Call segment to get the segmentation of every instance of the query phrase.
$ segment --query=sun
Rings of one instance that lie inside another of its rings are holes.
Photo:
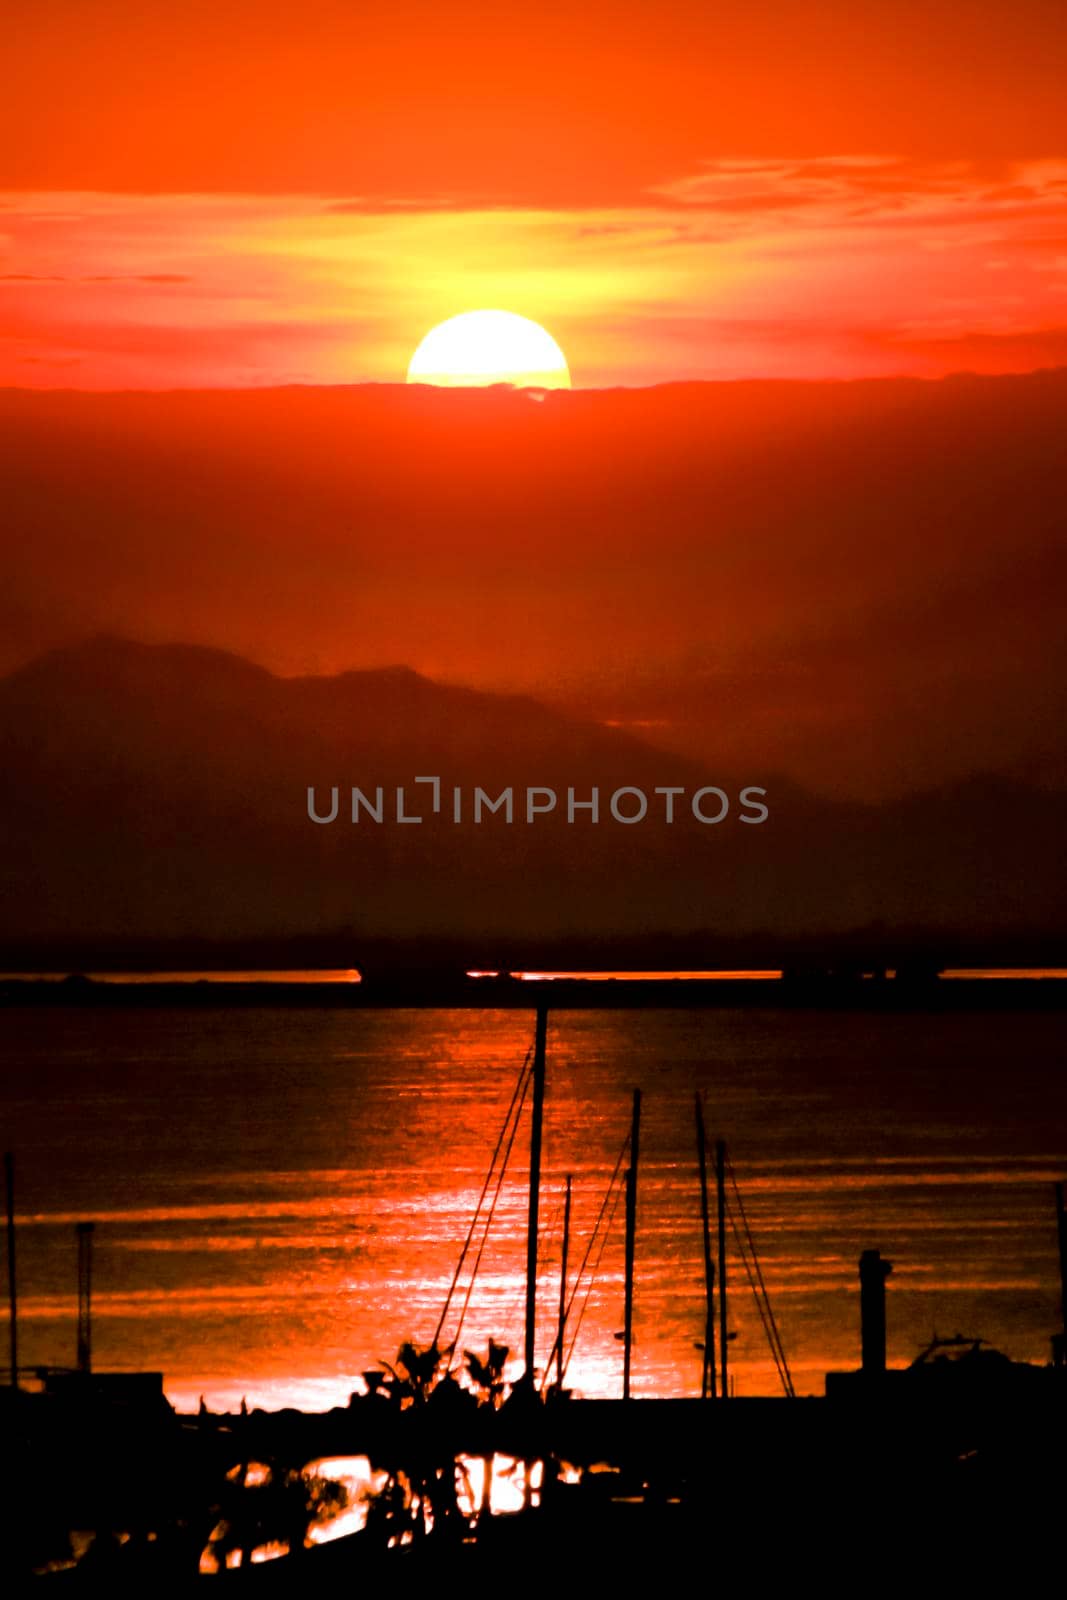
[[[527,388],[570,389],[571,380],[567,362],[558,344],[544,328],[528,318],[503,310],[475,310],[456,315],[434,327],[422,340],[411,359],[407,374],[407,382],[456,387],[485,386],[500,383]]]

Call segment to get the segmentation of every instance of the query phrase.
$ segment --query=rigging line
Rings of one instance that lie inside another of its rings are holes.
[[[733,1166],[727,1155],[727,1165],[739,1213],[746,1233],[756,1275],[766,1305],[767,1315],[784,1372],[783,1382],[790,1397],[796,1397],[787,1357],[763,1275],[761,1263]]]
[[[749,1285],[752,1290],[757,1309],[779,1378],[787,1395],[789,1391],[787,1381],[782,1369],[780,1356],[775,1345],[764,1307],[748,1257],[743,1237],[736,1220],[731,1211],[730,1220],[738,1252],[745,1270]]]
[[[582,1322],[589,1303],[624,1188],[619,1183],[621,1169],[631,1146],[631,1133],[628,1132],[604,1197],[597,1219],[566,1307],[564,1323],[569,1319],[580,1290],[582,1280],[599,1235],[600,1242],[581,1306],[564,1360],[560,1383],[564,1379],[575,1349]],[[547,1384],[547,1374],[557,1353],[560,1338],[558,1334],[548,1361],[542,1392]]]
[[[548,1254],[548,1245],[552,1243],[557,1225],[561,1221],[563,1208],[561,1203],[553,1213],[548,1228],[540,1231],[537,1247],[537,1269],[540,1288],[540,1273],[549,1271],[553,1264],[554,1253]],[[513,1292],[505,1301],[502,1296],[502,1304],[512,1306],[517,1311],[524,1307],[526,1294],[524,1278],[518,1277]],[[541,1295],[537,1297],[540,1304]]]
[[[548,1247],[554,1245],[557,1231],[562,1221],[563,1213],[563,1202],[559,1201],[553,1209],[547,1224],[541,1231],[541,1236],[539,1242],[539,1260],[546,1266],[550,1264],[552,1257],[548,1251]]]
[[[773,1321],[769,1298],[761,1276],[757,1279],[758,1263],[754,1240],[748,1225],[735,1177],[731,1171],[735,1196],[740,1214],[745,1223],[746,1240],[741,1231],[734,1210],[730,1210],[730,1222],[735,1241],[779,1377],[787,1396],[791,1396],[791,1380],[777,1328]]]
[[[561,1203],[553,1213],[548,1229],[542,1231],[542,1235],[538,1242],[538,1270],[546,1269],[551,1266],[552,1260],[545,1252],[545,1233],[549,1235],[549,1243],[562,1216],[563,1208]],[[514,1292],[510,1295],[501,1297],[501,1306],[523,1307],[525,1302],[525,1284],[520,1277],[516,1282]]]
[[[478,1199],[435,1334],[434,1345],[439,1346],[451,1306],[456,1295],[465,1262],[469,1254],[481,1219],[483,1207],[496,1170],[498,1159],[513,1116],[516,1124],[512,1131],[512,1140],[520,1117],[529,1079],[530,1050],[528,1051],[513,1093],[511,1102],[497,1141],[483,1187]]]
[[[457,1264],[433,1340],[433,1348],[439,1347],[444,1327],[478,1223],[479,1216],[491,1183],[498,1158],[512,1117],[515,1113],[516,1104],[525,1093],[525,1085],[531,1062],[532,1045],[527,1051],[512,1097],[504,1123],[501,1129],[486,1178],[474,1212],[465,1242]]]
[[[790,1374],[765,1288],[761,1296],[755,1271],[749,1255],[750,1249],[754,1254],[754,1242],[749,1234],[748,1249],[732,1209],[730,1215],[731,1225],[738,1251],[742,1261],[780,1381],[787,1398],[795,1397]]]
[[[735,1216],[731,1210],[730,1220],[738,1252],[742,1261],[780,1381],[787,1397],[791,1397],[791,1383],[780,1342],[776,1337],[777,1331],[770,1316],[770,1303],[765,1291],[761,1296],[750,1252],[754,1252],[754,1242],[749,1234],[747,1246]]]
[[[732,1162],[726,1152],[725,1164],[729,1174],[739,1212],[747,1234],[760,1287],[763,1293],[770,1325],[769,1332],[765,1321],[764,1326],[777,1365],[784,1389],[788,1397],[795,1398],[795,1389],[777,1323],[763,1277],[761,1265]],[[736,1235],[736,1225],[731,1217],[733,1228]]]
[[[573,1357],[585,1313],[588,1307],[604,1253],[624,1190],[624,1186],[617,1186],[613,1203],[604,1229],[598,1254],[589,1281],[584,1300],[575,1325],[569,1348],[564,1360],[561,1384],[566,1377],[570,1362]]]
[[[764,1279],[759,1255],[733,1165],[727,1154],[726,1165],[738,1211],[746,1235],[748,1248],[751,1254],[752,1268],[750,1272],[746,1261],[746,1269],[758,1305],[760,1294],[766,1309],[765,1330],[779,1369],[779,1373],[788,1394],[792,1392],[792,1382],[787,1358]],[[744,1260],[744,1249],[738,1235],[738,1244]],[[758,1294],[752,1279],[753,1271],[758,1285]],[[736,1221],[731,1219],[736,1237],[737,1231]]]
[[[514,1099],[509,1114],[515,1113],[502,1162],[500,1166],[492,1199],[482,1224],[481,1238],[468,1282],[454,1338],[450,1348],[454,1349],[458,1342],[495,1213],[507,1172],[508,1163],[521,1120],[531,1076],[524,1068],[524,1075],[520,1083],[521,1093],[516,1106]],[[507,1131],[508,1124],[506,1123],[501,1135]],[[473,1242],[473,1225],[471,1238]]]
[[[594,1245],[615,1186],[618,1181],[622,1166],[630,1148],[630,1132],[625,1138],[597,1217],[595,1225],[580,1266],[566,1309],[568,1316],[579,1291],[581,1280],[589,1261]]]
[[[565,1321],[569,1318],[580,1289],[581,1281],[591,1256],[601,1225],[624,1161],[629,1148],[631,1135],[628,1131],[604,1196],[591,1236],[574,1282],[570,1297],[567,1301],[564,1314]],[[557,1353],[559,1341],[558,1332],[545,1368],[546,1375],[550,1369]]]
[[[513,1145],[519,1127],[527,1089],[530,1081],[530,1075],[527,1075],[497,1181],[495,1192],[488,1212],[481,1241],[474,1264],[454,1337],[453,1346],[458,1346],[463,1324],[473,1292],[474,1285],[488,1239],[497,1204],[501,1194]]]
[[[539,1273],[542,1269],[547,1270],[553,1263],[555,1256],[554,1248],[557,1229],[562,1220],[563,1207],[561,1202],[553,1210],[545,1226],[540,1227],[537,1245],[537,1260]]]

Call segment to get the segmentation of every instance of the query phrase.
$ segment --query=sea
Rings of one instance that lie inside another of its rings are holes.
[[[484,1354],[489,1338],[510,1347],[515,1372],[523,1342],[530,1113],[527,1101],[497,1194],[496,1173],[477,1208],[534,1033],[534,1011],[200,1007],[7,1007],[0,1015],[0,1145],[14,1154],[20,1368],[69,1367],[76,1361],[77,1222],[93,1221],[91,1357],[97,1369],[158,1371],[179,1409],[342,1405],[409,1342],[441,1341]],[[887,1288],[889,1362],[906,1365],[935,1337],[982,1337],[1017,1360],[1045,1362],[1061,1317],[1054,1182],[1067,1177],[1063,1014],[1041,1010],[868,1011],[746,1007],[550,1011],[538,1275],[538,1368],[545,1368],[557,1337],[565,1180],[572,1178],[564,1384],[582,1395],[621,1394],[625,1206],[618,1201],[635,1088],[643,1091],[636,1211],[633,1393],[650,1397],[700,1394],[707,1295],[694,1097],[700,1096],[709,1139],[727,1145],[728,1379],[737,1395],[780,1394],[782,1385],[750,1280],[759,1268],[796,1392],[821,1393],[826,1372],[859,1365],[859,1254],[877,1248],[893,1265]]]

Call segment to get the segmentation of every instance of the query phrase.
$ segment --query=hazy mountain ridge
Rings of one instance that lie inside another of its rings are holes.
[[[405,661],[435,681],[522,691],[588,722],[617,722],[699,764],[710,750],[738,771],[762,765],[822,793],[882,798],[996,769],[1037,784],[1066,784],[1067,660],[1058,600],[1067,582],[1066,370],[990,378],[706,384],[552,394],[536,405],[522,392],[449,392],[390,386],[160,394],[0,393],[0,468],[7,528],[0,670],[97,631],[223,646],[287,674]]]
[[[611,939],[708,930],[721,938],[816,935],[869,926],[1059,937],[1064,926],[1053,862],[1059,858],[1064,797],[983,775],[883,807],[825,800],[763,772],[728,773],[661,754],[625,732],[581,723],[525,699],[439,685],[405,669],[345,673],[335,678],[282,678],[226,652],[102,639],[42,657],[0,681],[0,758],[13,778],[0,801],[4,837],[0,937],[9,949],[23,940],[253,939],[315,936],[348,926],[356,939]],[[496,794],[505,785],[573,786],[582,798],[598,784],[605,818],[598,825],[544,816],[531,825],[488,817],[479,827],[428,814],[428,792],[411,786],[422,775]],[[771,816],[761,827],[739,825],[735,814],[716,827],[648,820],[628,828],[607,819],[607,798],[617,786],[702,785],[766,785]],[[421,826],[347,822],[347,788],[408,785],[409,806],[427,813]],[[343,791],[340,820],[323,828],[307,820],[306,789],[312,783],[324,805],[334,784]]]

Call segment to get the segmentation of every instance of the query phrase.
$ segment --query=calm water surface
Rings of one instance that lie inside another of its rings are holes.
[[[361,1371],[393,1357],[401,1340],[431,1338],[533,1028],[532,1012],[9,1010],[0,1017],[0,1141],[17,1151],[22,1363],[72,1363],[75,1339],[75,1220],[95,1218],[94,1359],[98,1366],[162,1369],[176,1404],[327,1404],[346,1399]],[[895,1263],[889,1302],[890,1360],[905,1363],[934,1332],[982,1334],[1017,1358],[1044,1361],[1060,1312],[1052,1181],[1067,1174],[1067,1098],[1061,1078],[1065,1020],[1050,1014],[867,1015],[753,1010],[555,1012],[550,1019],[541,1298],[544,1353],[550,1348],[557,1300],[563,1177],[574,1174],[572,1266],[580,1259],[629,1124],[631,1089],[644,1090],[634,1372],[639,1395],[699,1393],[703,1287],[693,1114],[694,1089],[705,1093],[710,1134],[727,1138],[798,1390],[819,1393],[826,1368],[858,1362],[857,1256],[877,1246]],[[489,1336],[521,1346],[528,1130],[524,1123],[462,1333],[463,1347],[483,1347]],[[622,1214],[620,1206],[567,1378],[586,1394],[618,1394],[621,1380]],[[776,1392],[757,1310],[735,1261],[731,1357],[738,1393]]]

